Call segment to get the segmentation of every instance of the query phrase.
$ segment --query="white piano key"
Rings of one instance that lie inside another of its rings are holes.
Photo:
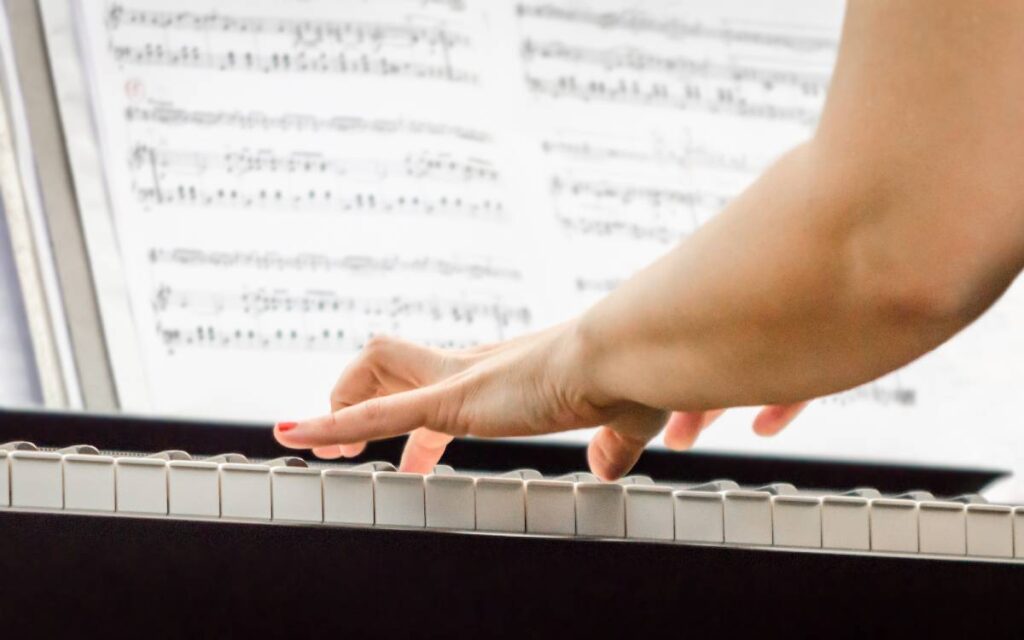
[[[930,492],[921,490],[913,490],[894,496],[897,499],[911,500],[916,502],[929,501],[934,501],[935,499],[934,495]]]
[[[543,479],[543,475],[538,470],[527,468],[522,468],[507,472],[502,476],[519,478],[523,480]]]
[[[98,455],[99,455],[99,451],[95,446],[79,444],[77,445],[73,445],[59,449],[56,453],[65,454]]]
[[[376,525],[410,527],[424,527],[426,523],[425,512],[424,476],[419,474],[387,471],[374,472],[375,520]]]
[[[296,456],[284,456],[282,457],[276,458],[266,462],[267,465],[272,468],[281,467],[285,467],[308,468],[308,465],[304,459]]]
[[[519,477],[506,477],[479,477],[475,479],[475,498],[476,528],[481,531],[523,533],[526,529],[525,482]]]
[[[590,483],[596,483],[601,481],[593,474],[588,472],[573,472],[553,478],[553,480],[570,482],[575,483],[581,483],[585,482]]]
[[[11,495],[10,484],[10,467],[8,457],[9,452],[17,450],[37,450],[34,444],[24,441],[14,441],[0,444],[0,507],[5,507],[10,506]]]
[[[366,469],[347,468],[339,469],[325,469],[322,474],[324,511],[324,522],[368,526],[374,524],[374,498],[373,471]]]
[[[1014,558],[1024,558],[1024,507],[1014,507]]]
[[[724,502],[723,513],[725,542],[735,544],[762,545],[771,545],[773,541],[771,494],[765,491],[737,490],[723,492]]]
[[[811,548],[820,548],[822,544],[821,501],[819,497],[784,493],[771,496],[772,514],[773,544],[777,546]]]
[[[330,469],[323,471],[324,510],[324,522],[368,526],[373,525],[375,520],[374,505],[375,500],[373,475],[374,471],[397,471],[391,463],[374,461],[350,467]]]
[[[236,453],[224,453],[226,454],[221,454],[204,459],[204,462],[238,464],[245,464],[249,462],[245,455]]]
[[[951,501],[960,502],[966,504],[987,504],[988,500],[980,494],[976,493],[969,493],[957,496],[951,499]]]
[[[526,509],[526,526],[529,533],[557,535],[574,535],[576,531],[574,486],[572,482],[556,480],[534,479],[525,482]]]
[[[146,457],[167,461],[186,460],[191,460],[192,456],[188,452],[181,450],[165,450],[160,452],[154,453]]]
[[[1011,507],[999,505],[971,503],[967,505],[965,510],[966,530],[966,549],[968,555],[977,556],[1010,558],[1014,555],[1013,534],[1013,511]]]
[[[268,520],[272,519],[272,504],[270,466],[262,464],[253,464],[242,462],[219,462],[221,505],[221,515],[225,518]]]
[[[624,490],[625,514],[625,529],[627,538],[657,540],[673,540],[675,536],[674,523],[674,512],[672,494],[672,487],[641,483],[625,485]]]
[[[1024,507],[1017,506],[1013,510],[1014,532],[1014,554],[1016,558],[1024,558]]]
[[[270,467],[272,516],[272,520],[308,522],[323,522],[323,517],[321,471],[302,466],[279,465]]]
[[[0,449],[0,507],[10,507],[10,476],[8,456],[8,451]]]
[[[631,476],[626,476],[616,481],[618,484],[627,485],[653,485],[654,483],[653,479],[645,475],[629,475]]]
[[[1,444],[0,445],[0,451],[37,451],[38,447],[34,443],[27,441],[11,441]]]
[[[8,452],[8,458],[10,469],[11,506],[18,507],[57,509],[63,509],[63,488],[62,457],[59,453],[36,451],[19,450]]]
[[[921,553],[956,555],[964,555],[966,551],[966,529],[964,504],[950,501],[926,501],[919,503],[919,549]]]
[[[849,491],[842,495],[872,499],[881,497],[881,493],[877,489],[868,487],[860,487]]]
[[[444,472],[439,474],[435,472],[424,478],[426,527],[435,528],[473,530],[475,526],[475,481],[470,476]]]
[[[157,514],[167,514],[167,492],[166,461],[161,458],[115,458],[116,508],[118,512]]]
[[[821,517],[822,547],[832,549],[861,550],[870,550],[869,498],[857,495],[831,495],[822,497]]]
[[[604,483],[596,480],[575,483],[575,492],[576,534],[583,536],[610,537],[625,537],[625,506],[623,485],[615,483]]]
[[[677,490],[673,494],[675,540],[686,542],[697,542],[720,543],[724,542],[724,501],[722,492],[696,490]]]
[[[870,537],[871,547],[873,551],[916,553],[918,549],[918,509],[916,500],[900,498],[877,498],[870,501]]]
[[[204,517],[220,517],[219,465],[215,462],[171,459],[167,464],[168,484],[168,514],[173,515]]]
[[[107,512],[114,512],[116,508],[115,466],[113,457],[94,454],[69,453],[63,455],[64,497],[66,509]]]
[[[796,495],[799,493],[795,486],[790,483],[777,482],[759,488],[756,490],[767,492],[773,496]]]

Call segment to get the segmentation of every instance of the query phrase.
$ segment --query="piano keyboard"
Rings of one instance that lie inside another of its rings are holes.
[[[646,476],[630,476],[616,482],[602,482],[587,472],[547,478],[531,468],[504,473],[462,473],[442,464],[426,475],[399,472],[388,462],[347,465],[307,462],[295,456],[256,461],[235,453],[199,458],[178,450],[147,454],[100,451],[89,445],[43,450],[28,442],[0,444],[0,510],[59,511],[83,514],[343,526],[434,529],[514,535],[568,536],[657,542],[902,555],[935,558],[988,558],[1019,562],[1024,556],[1024,507],[990,504],[976,494],[940,499],[925,491],[886,496],[873,489],[857,489],[843,493],[803,490],[784,483],[744,488],[727,479],[692,485],[658,483]]]

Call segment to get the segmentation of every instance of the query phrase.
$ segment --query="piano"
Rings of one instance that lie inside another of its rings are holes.
[[[273,443],[269,428],[82,414],[0,410],[0,606],[7,631],[22,627],[34,636],[83,635],[118,626],[149,636],[280,634],[523,637],[563,637],[654,634],[839,635],[996,631],[1019,637],[1017,616],[1024,591],[1024,507],[988,503],[978,493],[999,471],[776,460],[651,451],[632,476],[607,484],[582,471],[583,451],[566,446],[462,441],[430,475],[399,473],[388,460],[397,459],[400,442],[373,443],[360,458],[340,463],[301,458]]]

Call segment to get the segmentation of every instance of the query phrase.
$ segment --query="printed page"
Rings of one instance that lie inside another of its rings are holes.
[[[373,334],[390,334],[441,347],[466,346],[513,336],[534,326],[534,308],[521,249],[531,241],[499,145],[490,84],[494,66],[487,54],[485,16],[454,2],[234,2],[173,2],[80,3],[86,51],[119,242],[135,313],[136,335],[110,338],[135,341],[147,378],[148,398],[124,398],[128,408],[168,413],[260,420],[324,411],[333,379]]]
[[[381,2],[140,0],[101,3],[77,1],[82,56],[93,91],[94,111],[134,321],[135,335],[109,335],[141,362],[146,392],[122,399],[129,410],[261,421],[324,411],[332,381],[373,334],[389,334],[438,347],[470,346],[520,334],[575,315],[710,219],[779,155],[812,135],[826,94],[844,9],[841,1],[750,2],[395,0]],[[1016,288],[987,317],[955,341],[907,369],[864,387],[817,402],[796,427],[770,442],[749,435],[750,410],[736,411],[703,439],[707,448],[774,453],[1011,464],[1012,452],[965,451],[962,431],[985,406],[996,438],[1007,438],[1014,416],[1003,394],[1023,370],[1011,354],[1024,306]]]

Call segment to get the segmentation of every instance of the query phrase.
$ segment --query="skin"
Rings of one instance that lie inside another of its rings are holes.
[[[809,399],[857,386],[899,368],[938,346],[973,321],[1001,295],[1024,266],[1024,80],[1024,2],[1004,0],[850,0],[833,82],[814,138],[785,154],[718,216],[578,318],[529,336],[465,351],[443,351],[388,338],[375,339],[344,372],[331,393],[331,414],[295,423],[279,423],[274,435],[286,447],[312,450],[325,459],[359,454],[367,441],[410,433],[401,465],[404,470],[429,472],[453,437],[524,436],[602,425],[587,450],[591,471],[605,479],[619,478],[633,466],[647,443],[664,429],[665,444],[686,450],[726,406],[766,405],[754,422],[754,432],[769,436],[783,429]]]

